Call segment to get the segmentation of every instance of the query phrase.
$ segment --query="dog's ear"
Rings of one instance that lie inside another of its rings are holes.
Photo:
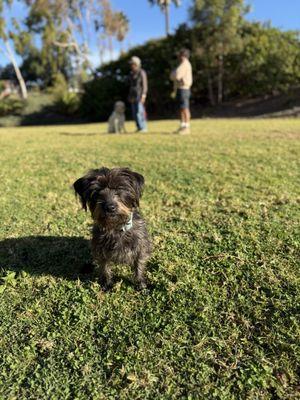
[[[98,177],[107,175],[108,174],[110,170],[106,167],[102,167],[102,168],[89,171],[88,174],[80,178],[74,182],[73,187],[76,195],[78,195],[83,208],[87,211],[87,204],[90,199],[90,196],[93,190],[93,188],[98,181]]]
[[[78,195],[83,208],[84,208],[86,212],[87,208],[87,199],[88,201],[87,195],[88,189],[90,185],[91,181],[86,176],[81,178],[80,178],[74,182],[73,187],[76,195]]]
[[[139,204],[139,199],[141,198],[145,181],[144,177],[140,174],[129,170],[129,175],[131,176],[133,184],[134,189],[136,193],[137,203],[138,206]]]

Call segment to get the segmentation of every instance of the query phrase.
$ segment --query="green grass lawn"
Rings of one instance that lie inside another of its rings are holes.
[[[97,399],[281,399],[300,398],[299,368],[300,358],[299,288],[300,120],[203,120],[194,122],[192,135],[184,137],[169,134],[177,125],[175,121],[151,122],[149,135],[104,135],[106,125],[89,125],[1,129],[0,256],[1,272],[0,301],[0,399],[74,400]],[[117,267],[117,283],[112,291],[104,294],[94,278],[78,276],[81,265],[89,259],[88,243],[91,218],[80,209],[70,185],[87,170],[101,166],[129,166],[145,175],[146,185],[141,205],[153,239],[154,249],[148,274],[153,286],[148,294],[136,291],[130,281],[131,273],[128,267]]]

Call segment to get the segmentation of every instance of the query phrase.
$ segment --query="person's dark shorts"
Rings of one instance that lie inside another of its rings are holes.
[[[180,108],[181,109],[189,109],[190,107],[190,101],[191,93],[190,89],[177,89],[177,101]]]

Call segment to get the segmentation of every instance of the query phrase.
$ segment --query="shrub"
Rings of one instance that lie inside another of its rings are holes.
[[[62,73],[57,73],[54,78],[54,82],[52,87],[48,90],[50,94],[52,94],[54,98],[54,108],[57,113],[64,115],[73,115],[78,113],[80,102],[80,95],[73,92],[69,92],[67,81]]]
[[[5,98],[0,100],[0,116],[15,115],[19,115],[25,107],[27,103],[23,100],[13,97],[7,97]]]
[[[127,91],[127,87],[126,83],[122,80],[118,80],[108,76],[106,77],[98,78],[85,84],[85,91],[81,99],[80,108],[83,115],[88,115],[90,119],[94,121],[101,120],[107,120],[113,108],[114,103],[119,100],[126,101]]]
[[[69,92],[64,92],[56,99],[55,104],[56,111],[64,115],[73,115],[77,113],[78,113],[80,102],[80,97],[77,93]]]
[[[54,96],[54,98],[58,98],[61,97],[62,94],[68,91],[68,85],[65,77],[62,73],[58,73],[54,76],[53,80],[53,84],[48,90],[48,92]]]
[[[193,66],[194,84],[192,90],[192,105],[205,105],[209,104],[208,87],[209,80],[213,91],[217,91],[218,85],[218,64],[212,62],[210,66],[204,65],[203,52],[204,46],[202,33],[200,28],[190,28],[185,25],[181,25],[173,36],[162,39],[149,41],[144,45],[132,49],[118,60],[102,66],[98,70],[100,77],[96,78],[85,85],[85,92],[80,107],[83,114],[94,120],[103,120],[107,119],[116,100],[127,100],[128,87],[127,78],[129,71],[128,59],[135,54],[142,59],[143,65],[148,74],[149,86],[149,94],[147,102],[147,109],[150,115],[163,116],[174,115],[175,109],[175,102],[171,99],[172,85],[169,78],[170,72],[177,65],[176,52],[183,47],[191,48],[191,62]],[[240,34],[242,42],[241,48],[237,51],[233,51],[224,57],[224,97],[226,101],[244,97],[262,96],[276,92],[284,92],[300,84],[300,57],[299,34],[295,32],[283,32],[278,29],[256,23],[245,22]]]

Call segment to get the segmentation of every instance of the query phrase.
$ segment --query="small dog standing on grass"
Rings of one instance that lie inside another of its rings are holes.
[[[114,110],[110,116],[108,122],[108,133],[127,133],[125,126],[125,120],[126,120],[125,116],[125,112],[126,106],[125,108],[125,103],[121,101],[117,101],[114,106]]]
[[[110,169],[104,167],[92,170],[74,183],[74,190],[79,197],[83,208],[90,210],[94,223],[92,234],[92,253],[95,265],[99,272],[103,289],[107,290],[112,287],[112,279],[111,264],[127,264],[134,267],[136,281],[140,289],[146,288],[146,264],[151,252],[151,245],[144,219],[140,215],[138,210],[144,184],[144,177],[138,173],[132,171],[128,168],[116,168]]]

